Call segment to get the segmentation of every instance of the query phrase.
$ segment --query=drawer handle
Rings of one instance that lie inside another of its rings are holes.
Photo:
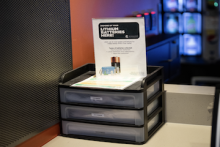
[[[176,41],[172,41],[173,44],[176,44]]]
[[[100,113],[92,113],[90,114],[94,117],[105,117],[105,115]]]
[[[92,96],[89,98],[93,101],[102,101],[104,99],[101,97],[96,97]]]

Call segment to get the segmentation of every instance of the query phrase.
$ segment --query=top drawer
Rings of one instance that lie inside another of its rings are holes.
[[[73,103],[92,104],[97,104],[104,105],[119,106],[137,108],[143,108],[144,104],[143,105],[144,100],[144,96],[143,93],[133,93],[113,92],[106,92],[98,91],[86,90],[82,90],[67,88],[60,88],[60,101],[64,103]],[[157,82],[147,89],[147,98],[149,98],[159,91],[159,81],[157,81]]]
[[[60,98],[61,102],[68,103],[78,103],[93,104],[110,105],[117,106],[121,106],[137,108],[142,108],[143,106],[143,93],[128,93],[110,92],[91,91],[83,90],[79,90],[67,88],[60,88]]]

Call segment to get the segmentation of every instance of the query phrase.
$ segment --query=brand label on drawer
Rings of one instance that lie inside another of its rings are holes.
[[[102,101],[104,99],[101,97],[92,97],[91,95],[90,99],[93,101]]]
[[[105,132],[101,132],[95,131],[95,133],[104,134],[105,134]]]
[[[92,113],[91,115],[95,117],[105,117],[104,114],[98,113]]]

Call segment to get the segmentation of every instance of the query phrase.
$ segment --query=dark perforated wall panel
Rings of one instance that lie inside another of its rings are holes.
[[[13,146],[29,138],[59,121],[58,104],[58,92],[57,87],[60,76],[65,72],[72,69],[71,37],[70,28],[69,5],[69,0],[0,0],[0,147]]]

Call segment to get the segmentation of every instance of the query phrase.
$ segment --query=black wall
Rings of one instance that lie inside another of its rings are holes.
[[[57,87],[61,74],[72,69],[72,58],[69,7],[69,0],[1,0],[0,3],[0,147],[10,146],[14,146],[26,140],[47,128],[59,122],[58,101],[58,92]]]

